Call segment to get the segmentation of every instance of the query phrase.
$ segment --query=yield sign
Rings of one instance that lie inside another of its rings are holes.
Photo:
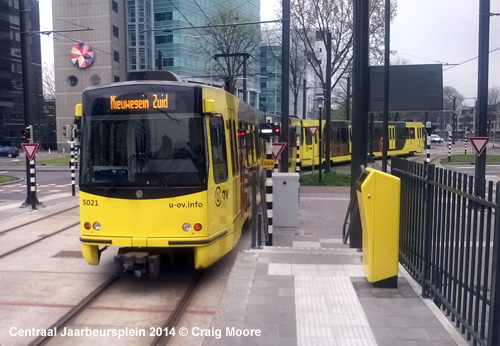
[[[480,156],[486,147],[487,144],[490,139],[490,137],[469,137],[469,141],[471,142],[473,148],[478,156]]]
[[[274,142],[276,143],[272,143],[272,154],[273,158],[275,161],[279,158],[287,143],[285,142]]]
[[[317,126],[311,126],[307,127],[308,130],[311,135],[312,136],[314,137],[319,127]]]
[[[22,146],[26,155],[30,161],[33,160],[38,149],[39,145],[39,143],[21,143]]]

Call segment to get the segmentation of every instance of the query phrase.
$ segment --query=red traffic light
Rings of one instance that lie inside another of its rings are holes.
[[[29,128],[28,128],[21,130],[21,136],[27,139],[29,139],[31,136],[31,132]]]

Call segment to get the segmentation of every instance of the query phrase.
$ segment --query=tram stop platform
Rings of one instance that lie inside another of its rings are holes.
[[[342,243],[342,228],[349,201],[349,187],[300,187],[299,228],[273,228],[273,246],[239,252],[223,296],[228,298],[221,303],[214,319],[213,328],[238,328],[244,330],[258,330],[260,335],[245,336],[217,339],[205,339],[204,345],[300,345],[327,345],[336,346],[367,345],[430,346],[469,345],[443,313],[431,300],[421,298],[421,288],[400,265],[397,289],[373,288],[364,275],[362,267],[362,253]]]

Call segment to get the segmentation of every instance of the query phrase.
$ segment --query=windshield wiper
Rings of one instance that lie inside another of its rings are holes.
[[[115,178],[112,184],[108,189],[106,192],[106,197],[110,197],[112,193],[116,188],[118,184],[122,181],[124,176],[125,176],[126,171],[129,168],[133,161],[137,156],[138,155],[134,153],[129,156],[126,166],[125,164],[123,167],[116,173],[120,175],[116,177]]]
[[[164,190],[172,196],[174,195],[173,191],[172,191],[167,183],[159,171],[155,168],[153,164],[151,164],[150,167],[152,170],[152,171],[158,178],[161,182],[163,186]],[[144,159],[144,166],[149,161],[149,157],[144,153],[139,153],[139,157]]]

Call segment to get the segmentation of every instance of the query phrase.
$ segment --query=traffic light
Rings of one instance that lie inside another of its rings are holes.
[[[278,124],[274,124],[273,127],[273,132],[275,136],[279,136],[280,134],[280,125]]]
[[[30,129],[28,128],[24,128],[26,129],[21,130],[21,136],[27,139],[29,139],[31,136]]]
[[[66,125],[62,127],[63,131],[62,130],[63,136],[64,136],[68,138],[71,138],[72,134],[72,126],[70,125]]]
[[[71,133],[73,141],[74,140],[80,137],[80,130],[76,124],[73,124],[71,128]]]
[[[266,139],[268,139],[274,136],[279,136],[280,134],[280,126],[277,124],[273,124],[269,122],[265,122],[267,123],[260,123],[259,126],[259,132],[260,136]]]
[[[274,125],[271,123],[265,122],[267,123],[260,123],[259,126],[259,132],[260,136],[266,139],[268,139],[273,136],[274,132]]]
[[[21,131],[21,136],[30,142],[32,141],[33,126],[31,125],[29,125],[29,126],[22,130]]]

